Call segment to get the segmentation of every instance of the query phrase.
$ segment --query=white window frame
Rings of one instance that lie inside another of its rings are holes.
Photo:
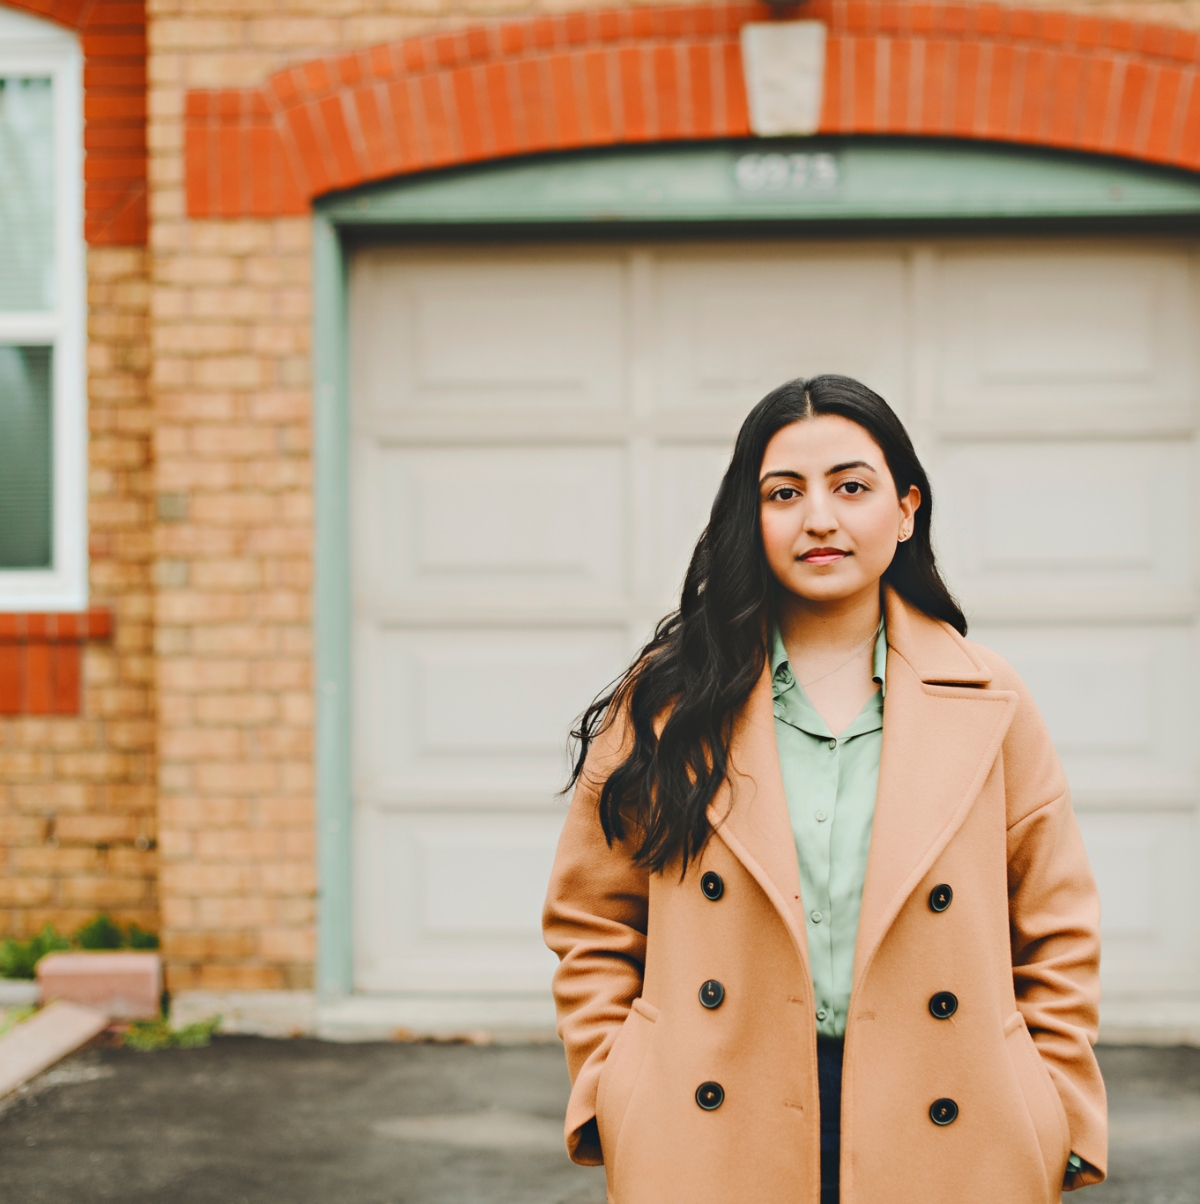
[[[0,569],[0,612],[85,609],[88,601],[86,335],[86,280],[83,196],[83,57],[77,35],[53,23],[19,13],[0,5],[0,74],[50,77],[52,84],[55,148],[55,190],[56,308],[51,312],[0,312],[0,344],[52,346],[53,500],[52,567],[48,569]]]

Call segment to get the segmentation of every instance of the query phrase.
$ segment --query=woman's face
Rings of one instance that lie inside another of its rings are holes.
[[[760,472],[760,511],[765,557],[779,583],[794,596],[815,603],[836,603],[876,588],[893,558],[899,539],[911,536],[914,515],[922,499],[916,485],[900,498],[881,449],[865,429],[849,419],[834,415],[823,415],[790,424],[777,432],[767,445]]]

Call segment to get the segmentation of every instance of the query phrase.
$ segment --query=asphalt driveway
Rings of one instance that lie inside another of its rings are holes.
[[[558,1045],[492,1046],[393,1044],[353,1045],[225,1037],[202,1049],[142,1053],[95,1047],[65,1061],[0,1106],[0,1200],[5,1204],[394,1204],[604,1204],[603,1172],[572,1166],[561,1149],[560,1124],[568,1083]],[[1113,1118],[1112,1178],[1074,1198],[1084,1204],[1196,1204],[1200,1199],[1200,1048],[1152,1049],[1109,1047],[1101,1050]]]

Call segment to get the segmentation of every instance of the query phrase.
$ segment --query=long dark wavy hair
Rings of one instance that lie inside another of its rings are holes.
[[[915,484],[922,495],[910,539],[900,544],[882,580],[914,607],[966,634],[966,620],[939,573],[931,540],[933,500],[929,481],[902,423],[883,398],[859,382],[837,374],[790,381],[772,391],[749,412],[740,429],[733,454],[688,567],[678,609],[663,618],[628,670],[589,705],[572,735],[578,749],[568,790],[580,779],[591,742],[625,709],[632,729],[632,748],[602,785],[598,814],[608,843],[624,839],[631,821],[638,835],[634,861],[658,873],[678,858],[684,873],[710,834],[706,810],[726,778],[734,717],[750,695],[764,668],[769,621],[773,618],[778,585],[766,559],[761,537],[759,476],[767,443],[782,427],[820,415],[840,415],[862,426],[880,447],[901,497]]]

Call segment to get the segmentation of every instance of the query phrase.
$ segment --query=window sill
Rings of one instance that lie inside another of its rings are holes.
[[[108,640],[112,634],[112,614],[106,609],[95,608],[79,613],[0,613],[0,716],[27,715],[78,715],[81,709],[81,652],[84,642]]]

